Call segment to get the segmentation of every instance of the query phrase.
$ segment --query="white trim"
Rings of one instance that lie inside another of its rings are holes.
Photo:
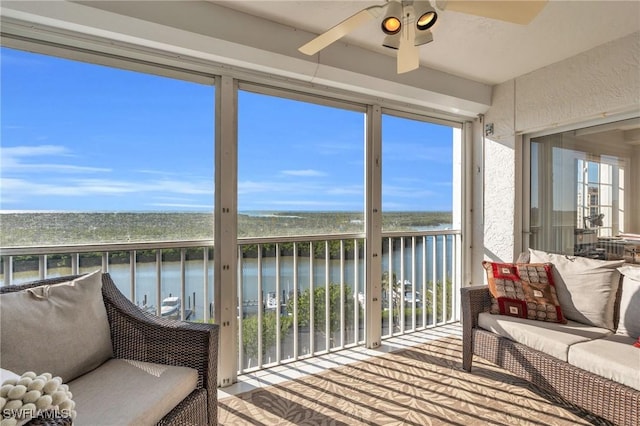
[[[231,75],[252,81],[268,81],[270,85],[304,84],[324,90],[328,88],[356,93],[378,100],[387,100],[415,107],[430,108],[452,114],[471,117],[490,109],[492,86],[426,68],[400,75],[396,73],[396,59],[351,45],[338,43],[325,52],[310,57],[300,54],[294,46],[298,46],[314,35],[206,2],[161,2],[162,12],[157,13],[143,2],[99,2],[95,6],[65,1],[39,2],[2,2],[2,30],[5,35],[12,35],[137,58],[154,54],[167,63],[188,63],[208,73]],[[199,17],[190,22],[177,20],[163,23],[172,8],[191,8],[192,13],[206,13],[210,18],[205,25]],[[246,27],[254,30],[229,34],[228,23],[223,19],[232,19],[237,28]],[[287,40],[287,46],[278,46],[268,41],[276,37]]]

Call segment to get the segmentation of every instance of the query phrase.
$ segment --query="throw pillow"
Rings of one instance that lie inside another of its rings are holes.
[[[614,305],[621,275],[617,269],[625,261],[608,261],[547,253],[542,251],[529,249],[531,262],[538,263],[553,263],[553,278],[556,286],[558,299],[565,317],[578,322],[614,331]]]
[[[112,356],[112,349],[109,324],[102,294],[102,274],[98,271],[64,283],[34,288],[0,295],[0,361],[2,368],[20,372],[29,371],[42,371],[49,372],[67,382],[97,367]]]
[[[626,265],[617,269],[623,275],[622,286],[619,309],[619,322],[616,334],[635,338],[640,336],[640,266],[634,266]]]
[[[634,346],[638,348],[640,348],[640,336],[636,342],[634,342],[633,346]]]
[[[492,304],[491,313],[513,316],[523,318],[552,322],[566,323],[559,303],[557,298],[550,264],[515,264],[484,261],[483,266],[487,274],[489,289],[492,296]]]

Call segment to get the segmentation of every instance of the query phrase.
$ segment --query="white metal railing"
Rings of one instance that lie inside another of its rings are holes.
[[[363,344],[365,339],[364,321],[365,287],[365,238],[360,234],[267,238],[244,238],[238,240],[238,292],[239,374],[279,364]],[[9,285],[58,276],[79,274],[100,269],[111,274],[119,289],[139,306],[157,315],[162,315],[162,305],[171,296],[180,297],[179,312],[165,312],[164,316],[197,321],[211,321],[214,316],[214,281],[213,240],[9,248],[0,250],[0,284]],[[460,284],[460,232],[440,231],[383,233],[382,248],[382,277],[372,277],[382,280],[382,337],[386,338],[421,329],[459,321],[458,295]]]
[[[304,358],[314,356],[364,343],[365,263],[364,238],[358,234],[352,235],[305,237],[242,239],[239,243],[238,298],[244,302],[239,307],[239,373],[245,373]],[[458,293],[461,281],[460,260],[460,232],[446,231],[383,233],[382,252],[383,309],[381,323],[383,339],[419,329],[441,325],[459,320]]]
[[[172,241],[124,244],[107,244],[6,248],[0,250],[0,284],[10,285],[48,278],[86,273],[99,269],[112,275],[114,282],[123,294],[142,308],[157,315],[161,315],[162,305],[166,298],[172,296],[179,297],[179,309],[166,311],[163,315],[171,318],[209,321],[213,314],[213,301],[209,298],[213,293],[213,241]]]

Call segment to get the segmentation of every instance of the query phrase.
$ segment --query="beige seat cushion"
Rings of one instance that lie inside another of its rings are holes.
[[[604,338],[588,342],[578,343],[570,348],[568,362],[577,367],[640,391],[640,349],[633,346],[635,338],[617,335],[612,335]]]
[[[68,382],[100,365],[112,356],[112,346],[106,310],[102,295],[102,274],[98,271],[81,277],[73,281],[0,295],[0,366],[20,375],[29,370],[39,374],[47,372],[62,378],[63,382]]]
[[[76,405],[77,417],[74,423],[79,425],[106,426],[116,425],[120,426],[129,425],[154,425],[167,414],[196,388],[198,377],[197,370],[191,368],[171,366],[119,359],[111,359],[101,366],[69,383],[70,390]]]
[[[565,324],[537,321],[508,316],[491,314],[487,312],[479,314],[478,322],[479,326],[484,329],[562,360],[567,362],[570,345],[598,338],[613,334],[607,329],[595,327],[572,321]]]
[[[623,274],[622,289],[620,304],[620,315],[619,322],[616,334],[636,338],[640,337],[640,266],[634,266],[626,265],[618,269]]]
[[[616,295],[620,280],[620,272],[617,270],[625,261],[607,261],[548,253],[542,251],[530,249],[530,263],[542,263],[549,262],[554,265],[553,274],[558,298],[563,314],[567,319],[595,326],[614,330],[614,308]]]

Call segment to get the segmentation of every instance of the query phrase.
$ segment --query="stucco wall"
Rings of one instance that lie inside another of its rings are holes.
[[[515,193],[521,189],[516,185],[516,145],[521,139],[518,135],[550,129],[560,126],[582,123],[608,116],[635,111],[640,115],[640,31],[628,36],[494,87],[491,107],[485,116],[484,123],[493,123],[495,133],[475,142],[484,145],[483,156],[484,168],[483,179],[474,183],[474,196],[483,198],[484,213],[474,216],[474,225],[482,228],[483,242],[474,241],[473,260],[473,282],[482,282],[484,277],[479,266],[482,259],[512,261],[518,250],[515,235],[521,234],[521,223],[518,219],[521,207]]]

